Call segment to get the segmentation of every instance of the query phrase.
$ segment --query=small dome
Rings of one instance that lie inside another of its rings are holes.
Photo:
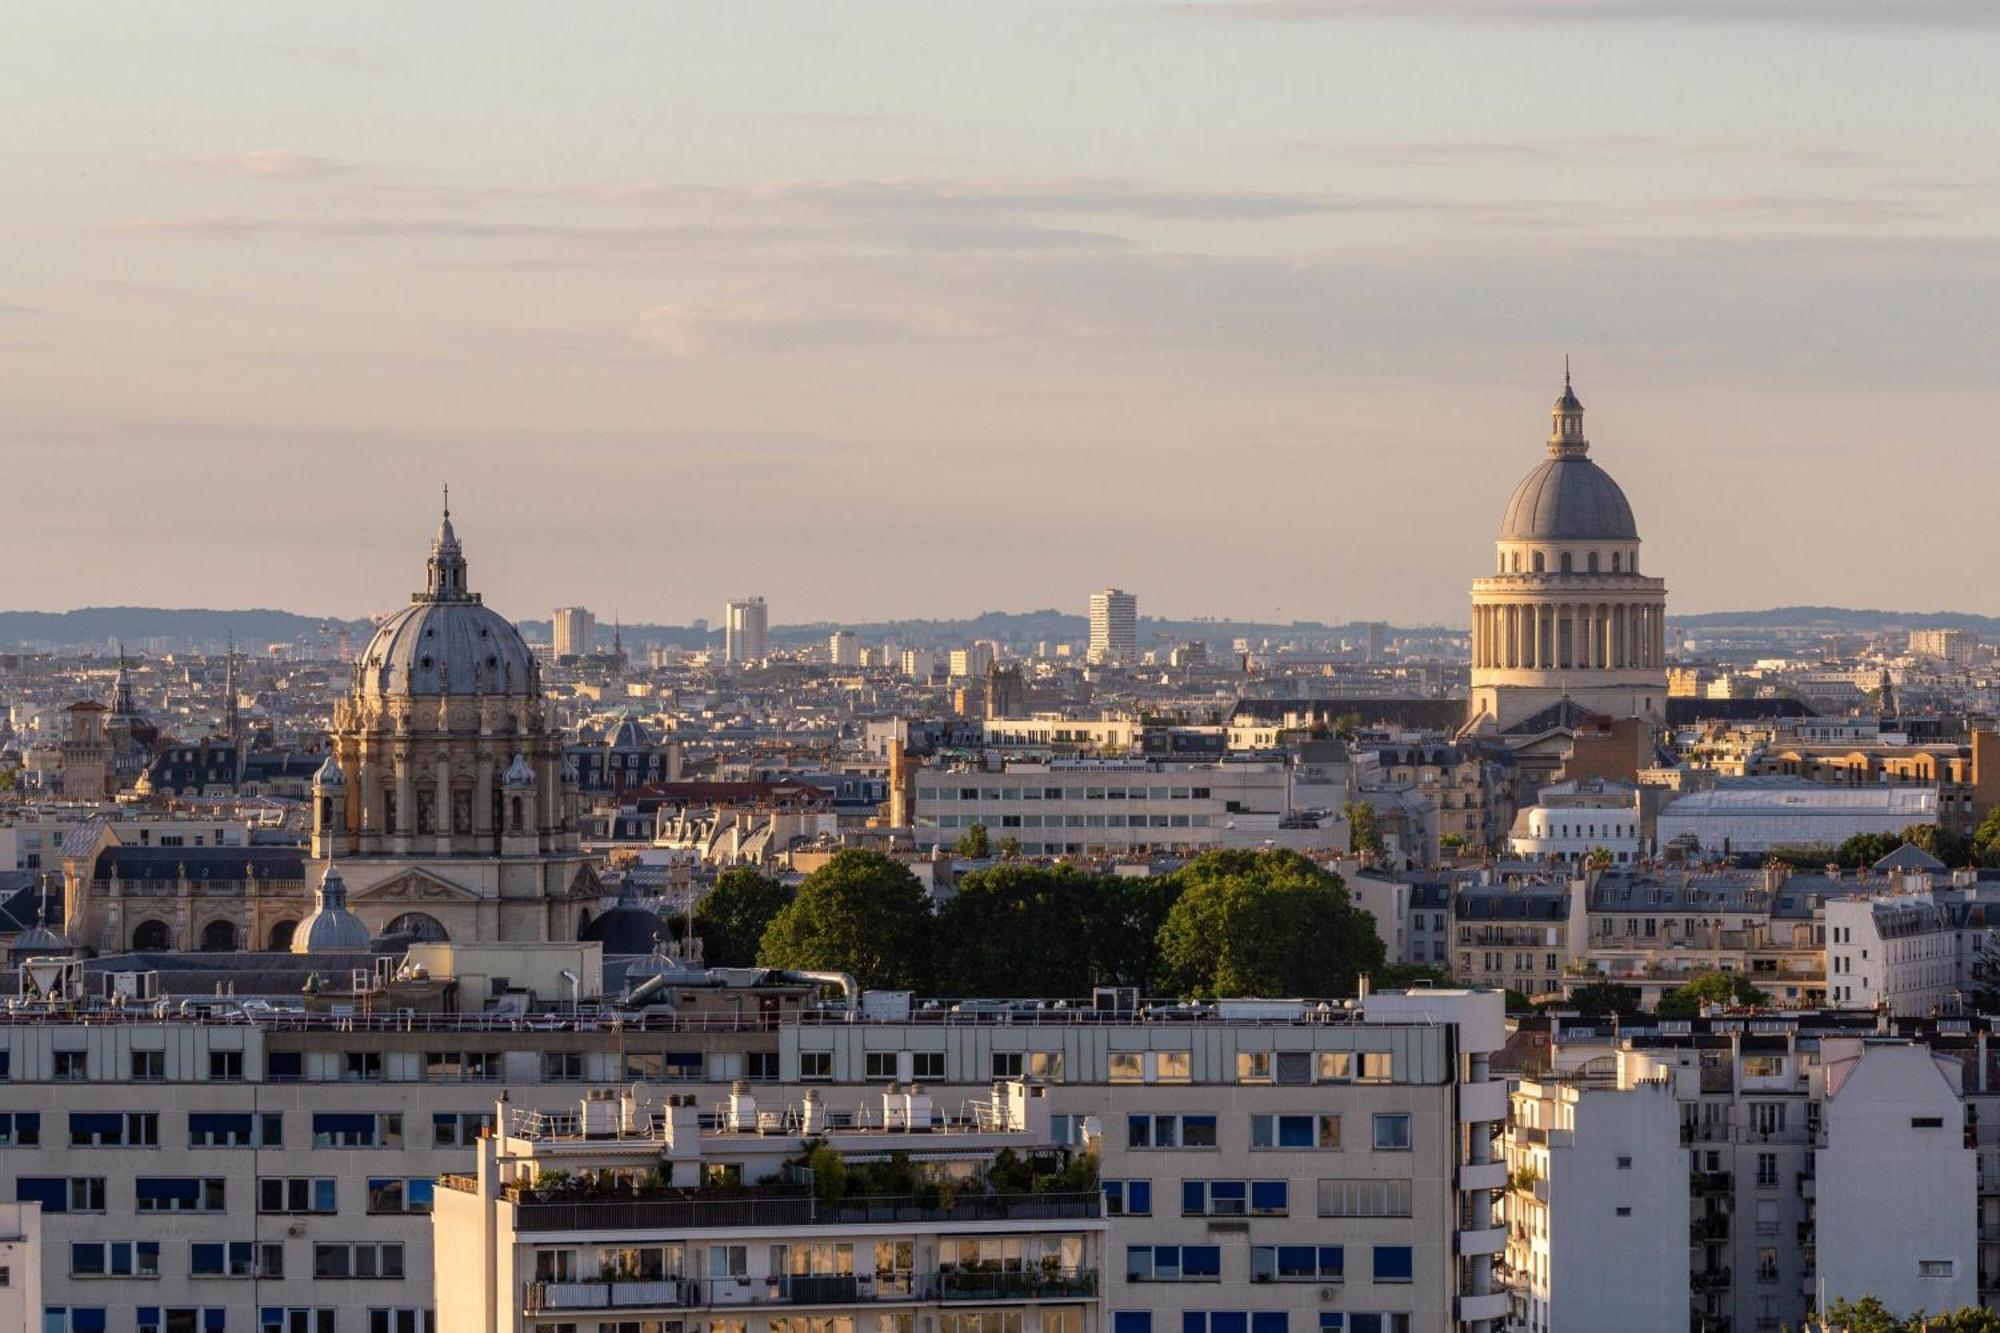
[[[503,775],[503,785],[509,789],[523,789],[532,788],[535,784],[535,776],[523,754],[517,752],[512,762]]]
[[[365,925],[347,909],[345,883],[336,866],[330,862],[316,891],[315,908],[294,930],[290,950],[296,954],[366,951],[370,943],[370,933]]]
[[[312,783],[315,788],[326,790],[344,788],[347,779],[330,751],[324,762],[314,775]]]
[[[579,940],[600,942],[606,955],[651,955],[659,939],[661,931],[661,918],[656,911],[632,902],[622,902],[595,918],[578,933]]]
[[[74,947],[71,941],[61,933],[45,925],[38,924],[18,934],[9,947],[17,956],[61,954],[71,952]]]
[[[622,720],[609,734],[605,742],[606,748],[613,750],[630,750],[647,748],[651,743],[646,731],[636,720],[628,717]]]
[[[1499,534],[1500,540],[1549,541],[1637,541],[1638,535],[1632,510],[1620,487],[1602,468],[1585,456],[1547,458],[1521,481],[1509,502]]]

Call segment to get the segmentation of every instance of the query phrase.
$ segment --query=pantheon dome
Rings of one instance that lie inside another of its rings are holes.
[[[1632,510],[1621,488],[1587,453],[1587,442],[1579,438],[1575,445],[1551,449],[1551,456],[1527,474],[1515,489],[1506,510],[1499,535],[1502,541],[1638,541],[1638,533]],[[1580,427],[1583,406],[1567,383],[1556,407],[1558,418],[1573,413]]]
[[[1583,406],[1566,377],[1562,393],[1551,408],[1552,426],[1545,457],[1515,486],[1497,534],[1494,572],[1473,582],[1472,686],[1467,729],[1506,732],[1541,729],[1542,720],[1573,711],[1555,708],[1566,701],[1587,712],[1618,718],[1662,715],[1665,702],[1665,583],[1640,574],[1640,542],[1633,510],[1621,488],[1589,455],[1590,443],[1583,431]]]

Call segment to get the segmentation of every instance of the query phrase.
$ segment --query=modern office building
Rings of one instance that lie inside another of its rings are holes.
[[[553,650],[556,657],[586,656],[596,653],[596,622],[593,614],[585,607],[565,607],[556,609],[553,615]]]
[[[1138,661],[1137,624],[1137,603],[1135,595],[1115,588],[1109,588],[1091,594],[1089,605],[1089,640],[1087,660],[1093,664],[1112,665],[1131,665]]]
[[[725,608],[724,643],[724,660],[731,664],[761,661],[768,655],[768,610],[763,596],[728,601]]]

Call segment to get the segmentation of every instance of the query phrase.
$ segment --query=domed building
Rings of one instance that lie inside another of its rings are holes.
[[[380,625],[354,664],[350,693],[335,705],[328,757],[313,781],[312,856],[341,861],[350,909],[376,934],[400,934],[423,940],[508,941],[574,940],[580,911],[599,897],[598,881],[579,849],[575,779],[565,763],[563,736],[547,722],[538,664],[516,627],[469,589],[466,559],[446,508],[429,553],[426,587]]]
[[[1545,459],[1520,482],[1508,503],[1498,535],[1495,572],[1474,581],[1471,686],[1468,732],[1547,731],[1574,725],[1575,716],[1585,712],[1616,718],[1664,716],[1666,695],[1665,581],[1640,573],[1640,537],[1631,507],[1618,484],[1591,457],[1583,426],[1583,410],[1566,373],[1564,390],[1552,409],[1553,427]]]

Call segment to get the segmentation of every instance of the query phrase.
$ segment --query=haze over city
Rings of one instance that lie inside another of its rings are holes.
[[[1139,587],[1156,614],[1465,624],[1464,578],[1484,565],[1508,486],[1539,457],[1546,410],[1572,353],[1596,452],[1634,498],[1652,569],[1670,572],[1682,611],[1810,603],[2000,612],[2000,595],[1967,547],[2000,480],[1996,451],[1996,31],[1992,7],[1967,3],[1090,3],[763,5],[455,7],[16,3],[0,14],[5,270],[0,272],[0,438],[14,501],[0,546],[15,609],[113,604],[265,606],[362,616],[404,585],[440,481],[451,480],[482,588],[517,616],[579,598],[662,623],[716,615],[720,597],[762,588],[788,620],[839,620],[1078,605],[1096,585]]]

